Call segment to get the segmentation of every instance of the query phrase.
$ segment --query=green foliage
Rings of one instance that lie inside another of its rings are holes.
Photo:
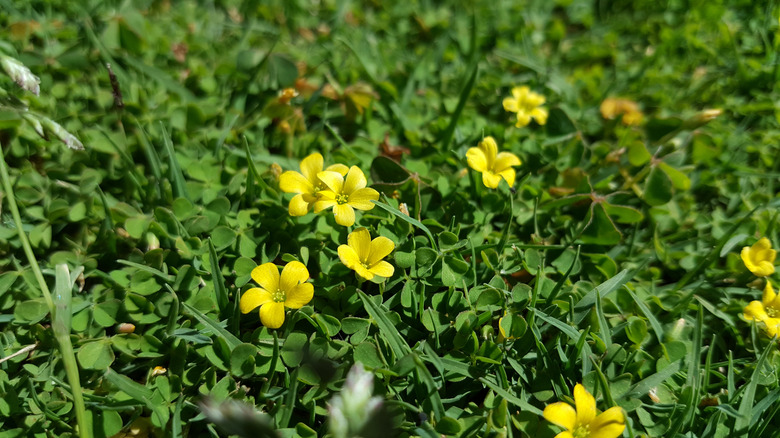
[[[600,411],[618,405],[627,413],[627,436],[763,436],[778,428],[778,346],[741,313],[764,289],[740,262],[739,249],[764,235],[778,246],[778,153],[776,8],[750,2],[693,4],[677,2],[354,2],[106,2],[6,2],[0,21],[0,144],[13,182],[0,213],[0,436],[76,436],[76,411],[57,339],[73,342],[92,435],[110,437],[140,426],[150,436],[248,436],[328,436],[329,401],[344,387],[348,370],[359,361],[374,375],[373,392],[387,407],[380,430],[406,436],[551,437],[561,430],[541,417],[547,404],[570,400],[575,383],[582,383],[596,398]],[[337,225],[331,212],[290,217],[290,196],[279,188],[280,171],[298,171],[301,158],[320,152],[326,164],[358,165],[381,196],[370,211],[358,212],[356,225],[394,241],[393,276],[364,281],[341,263],[338,250],[351,230]],[[269,262],[281,265],[296,260],[308,267],[315,297],[300,309],[288,309],[282,328],[263,328],[256,311],[240,313],[240,296],[256,285],[252,269]],[[484,187],[480,173],[468,168],[465,153],[487,135],[521,160],[514,186]],[[517,128],[501,101],[519,84],[546,96],[547,124]],[[54,316],[43,296],[6,203],[10,196],[19,204],[23,229],[47,282],[58,286]],[[644,120],[632,125],[626,113],[607,118],[601,102],[615,96],[636,102]],[[51,133],[72,147],[40,141]]]

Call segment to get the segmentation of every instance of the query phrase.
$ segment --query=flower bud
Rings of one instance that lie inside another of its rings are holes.
[[[25,66],[14,58],[0,54],[0,65],[7,75],[13,80],[22,88],[38,96],[40,92],[40,79],[36,76]]]

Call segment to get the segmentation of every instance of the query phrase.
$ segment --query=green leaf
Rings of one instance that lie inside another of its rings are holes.
[[[670,180],[674,188],[678,190],[687,190],[690,188],[691,182],[687,175],[676,169],[664,162],[660,162],[658,166],[666,175]]]
[[[42,320],[49,313],[49,309],[43,298],[38,298],[36,299],[23,301],[14,307],[14,319],[18,322],[28,324],[33,324]]]
[[[105,339],[89,342],[81,346],[76,354],[81,368],[97,370],[104,370],[108,369],[115,359],[113,351],[110,344],[110,340]]]
[[[644,320],[635,316],[629,317],[625,330],[627,337],[636,344],[641,344],[644,340],[648,333],[647,325]]]
[[[644,219],[644,215],[638,210],[631,207],[615,205],[607,203],[603,203],[604,211],[616,222],[626,224],[636,223]]]
[[[628,158],[631,165],[636,166],[640,166],[650,161],[652,156],[647,150],[643,142],[639,141],[636,141],[631,143],[628,147]]]
[[[580,238],[583,242],[604,245],[613,245],[617,243],[621,240],[622,236],[614,224],[610,219],[605,209],[604,203],[597,203],[592,205],[591,212],[591,222],[584,230]]]
[[[258,351],[257,347],[251,344],[242,343],[233,348],[230,354],[230,372],[237,377],[250,377],[254,374],[256,358]]]
[[[664,205],[671,200],[673,195],[672,188],[672,183],[666,173],[657,166],[653,166],[646,180],[644,191],[644,199],[649,205],[654,206]]]
[[[398,185],[407,181],[410,177],[409,171],[404,168],[399,164],[389,158],[382,156],[378,156],[372,161],[370,170],[371,176],[375,184]]]
[[[226,248],[234,243],[236,239],[236,232],[229,228],[224,226],[219,226],[211,231],[211,239],[213,243],[217,250],[222,250]]]

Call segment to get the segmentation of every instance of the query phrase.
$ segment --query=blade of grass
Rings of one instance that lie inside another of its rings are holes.
[[[381,335],[386,339],[397,359],[407,355],[411,352],[411,349],[392,323],[386,316],[388,310],[382,308],[378,305],[368,296],[362,291],[358,289],[358,294],[362,301],[367,312],[376,322],[380,330]]]
[[[13,217],[19,239],[21,243],[31,269],[46,303],[52,318],[58,325],[58,331],[55,335],[64,364],[73,399],[77,420],[80,438],[86,438],[92,435],[86,420],[86,411],[82,395],[78,368],[70,339],[70,313],[61,310],[59,321],[55,317],[57,313],[54,301],[23,227],[20,213],[15,198],[2,147],[0,145],[0,174],[8,205]],[[56,288],[55,292],[63,294],[62,299],[58,298],[57,305],[70,307],[70,290],[65,291],[64,288],[70,280],[70,276],[61,274],[58,267]],[[64,284],[59,278],[68,279]],[[67,334],[63,333],[67,327]]]
[[[169,176],[173,191],[174,197],[183,197],[191,201],[185,182],[183,175],[176,158],[174,148],[171,139],[162,122],[160,122],[160,126],[162,133],[164,146],[168,155],[169,165]]]
[[[455,110],[451,116],[449,125],[443,134],[441,140],[442,150],[448,150],[459,119],[463,109],[474,86],[478,73],[478,63],[474,62],[470,69],[470,72],[461,91],[458,103]]]
[[[429,229],[421,222],[404,214],[397,210],[392,208],[387,204],[376,201],[370,201],[381,209],[386,211],[420,229],[426,234],[430,241],[433,249],[438,252],[438,249],[433,235]]]
[[[766,347],[756,363],[755,367],[745,387],[738,411],[740,416],[735,420],[734,431],[738,434],[743,435],[747,435],[748,430],[752,417],[751,413],[753,409],[753,402],[756,394],[756,390],[759,382],[759,375],[770,351],[774,351],[777,347],[775,341],[768,343]]]
[[[224,314],[227,313],[229,303],[227,290],[225,286],[223,277],[218,262],[216,251],[211,238],[208,238],[209,262],[210,263],[211,277],[216,297],[220,315],[225,316]]]
[[[53,314],[52,329],[59,345],[69,384],[70,384],[77,421],[79,425],[79,436],[91,436],[92,434],[86,419],[86,411],[80,381],[79,371],[70,337],[72,313],[72,290],[76,277],[84,270],[81,266],[74,272],[75,276],[71,277],[67,264],[57,264],[55,270],[56,275],[54,301],[55,309]]]
[[[629,294],[633,299],[643,314],[649,321],[650,325],[654,332],[658,341],[661,342],[664,338],[663,339],[664,332],[662,327],[660,323],[650,309],[630,288],[626,288]]]
[[[209,330],[216,335],[224,339],[232,351],[232,349],[241,344],[241,341],[235,336],[222,327],[221,325],[204,314],[202,312],[186,303],[182,303],[185,309],[190,313]]]

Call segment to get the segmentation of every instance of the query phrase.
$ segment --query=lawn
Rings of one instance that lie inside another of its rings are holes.
[[[649,0],[410,1],[86,1],[0,0],[0,361],[0,437],[528,437],[537,438],[696,437],[774,437],[780,425],[780,300],[774,248],[780,247],[780,92],[780,10],[774,2]]]

